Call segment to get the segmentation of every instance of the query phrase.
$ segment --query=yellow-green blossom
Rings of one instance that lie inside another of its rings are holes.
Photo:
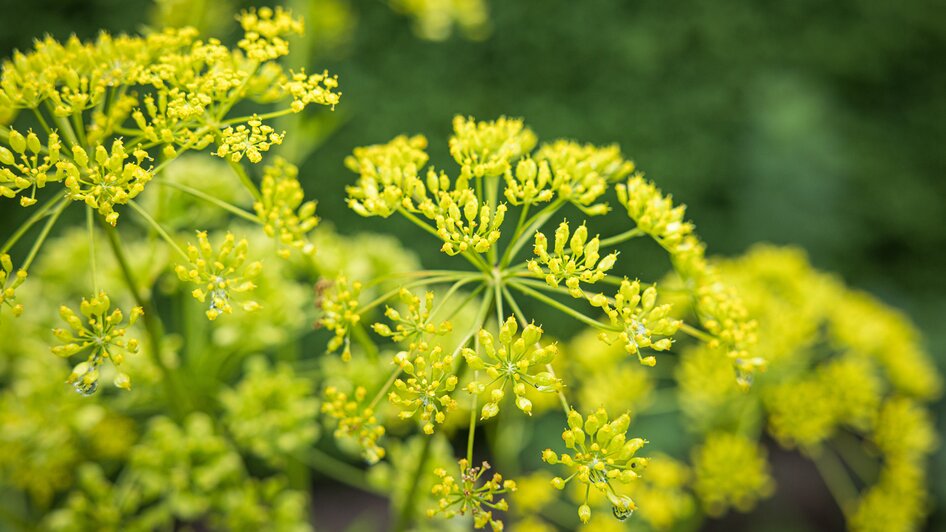
[[[268,151],[272,146],[281,144],[286,133],[278,133],[270,126],[265,124],[255,115],[245,124],[240,124],[235,127],[228,127],[221,131],[221,137],[218,143],[218,147],[214,154],[219,157],[226,158],[233,162],[238,162],[245,156],[251,163],[259,163],[262,159],[262,152]]]
[[[176,265],[175,272],[182,281],[191,282],[199,286],[192,291],[193,297],[203,303],[209,298],[211,304],[205,314],[210,321],[214,320],[222,314],[232,314],[232,302],[239,296],[253,290],[256,286],[253,280],[258,276],[263,266],[259,261],[246,264],[248,243],[246,239],[236,240],[233,234],[228,232],[215,254],[206,232],[200,230],[197,234],[198,244],[189,243],[187,247],[188,265]],[[246,311],[253,311],[260,308],[258,302],[248,300],[238,304]]]
[[[334,333],[334,337],[329,341],[328,352],[334,352],[343,346],[342,359],[348,361],[351,357],[351,343],[350,338],[353,328],[360,324],[361,316],[358,311],[358,297],[361,291],[362,285],[357,281],[350,284],[343,275],[335,281],[321,281],[316,285],[317,297],[316,304],[323,313],[316,324]]]
[[[515,481],[503,479],[502,475],[495,473],[480,485],[481,478],[491,467],[486,461],[479,467],[471,467],[467,459],[459,459],[460,482],[459,482],[442,467],[434,471],[441,481],[432,488],[432,493],[439,498],[438,507],[427,511],[429,517],[441,514],[447,518],[469,513],[472,517],[475,529],[484,528],[489,525],[493,532],[498,532],[504,529],[503,522],[493,516],[492,510],[507,511],[509,507],[505,499],[498,497],[503,494],[516,491],[517,487]]]
[[[339,103],[341,92],[333,92],[338,86],[337,76],[330,76],[327,71],[316,74],[307,75],[304,69],[297,72],[290,72],[290,76],[284,85],[284,89],[293,99],[291,106],[292,112],[301,112],[309,104],[327,105],[333,109]]]
[[[433,310],[434,292],[426,292],[423,300],[406,289],[402,288],[399,292],[399,298],[406,308],[404,314],[391,306],[386,307],[385,316],[396,324],[393,329],[389,326],[380,322],[372,325],[373,330],[380,335],[391,338],[395,342],[413,341],[424,335],[444,335],[452,331],[452,325],[448,320],[438,324],[431,321],[431,314]]]
[[[64,177],[64,183],[69,192],[70,199],[83,202],[95,209],[112,225],[116,224],[119,214],[113,209],[114,205],[124,205],[139,195],[143,191],[146,184],[154,177],[150,168],[141,165],[150,158],[147,152],[136,148],[131,155],[126,152],[122,139],[117,139],[112,144],[110,152],[102,145],[96,145],[92,159],[81,146],[75,145],[72,149],[72,160],[62,160],[56,165]],[[133,162],[128,161],[130,156],[135,157]]]
[[[378,421],[375,415],[373,407],[363,404],[368,392],[364,387],[357,387],[350,396],[333,386],[329,386],[324,391],[324,399],[320,411],[336,421],[335,437],[340,439],[344,438],[353,439],[361,450],[363,458],[370,464],[375,464],[385,456],[385,450],[377,443],[385,433],[385,429]]]
[[[111,301],[103,290],[90,299],[83,299],[80,305],[80,312],[84,320],[67,306],[61,306],[59,311],[62,318],[68,325],[70,330],[58,328],[53,330],[53,334],[65,345],[52,347],[53,354],[66,358],[88,351],[88,358],[75,366],[67,381],[72,384],[78,392],[84,395],[90,395],[97,390],[99,375],[99,368],[107,358],[116,368],[122,364],[125,354],[135,354],[138,350],[138,341],[134,339],[126,339],[127,327],[132,326],[143,313],[142,307],[135,307],[131,310],[127,323],[121,309],[111,310]],[[126,373],[119,372],[114,379],[114,386],[128,390],[131,385],[130,377]]]
[[[558,454],[550,449],[544,451],[541,458],[550,465],[561,464],[575,471],[565,478],[554,477],[551,484],[561,490],[574,479],[587,486],[585,499],[578,509],[579,518],[583,524],[589,522],[591,515],[587,492],[593,487],[606,496],[616,518],[624,520],[638,507],[629,496],[616,491],[615,482],[626,484],[637,479],[641,471],[647,466],[648,459],[634,456],[648,442],[641,438],[627,439],[626,434],[631,419],[626,413],[610,421],[605,409],[599,409],[594,413],[584,417],[574,410],[569,411],[567,418],[568,426],[561,435],[565,446],[574,452]]]
[[[429,201],[421,205],[420,209],[423,214],[435,222],[437,235],[445,242],[440,250],[449,255],[455,255],[470,251],[483,254],[495,245],[501,235],[499,229],[504,220],[507,209],[505,203],[492,208],[484,203],[480,203],[472,189],[462,188],[451,192],[440,191],[437,202]]]
[[[489,391],[489,399],[482,407],[481,418],[486,419],[496,416],[499,412],[501,402],[505,395],[507,388],[511,388],[514,394],[516,407],[531,416],[533,403],[525,396],[528,386],[542,392],[555,392],[562,389],[562,381],[545,369],[558,352],[557,347],[554,343],[543,346],[539,344],[543,332],[541,327],[531,324],[524,327],[521,334],[517,337],[518,325],[516,319],[510,316],[500,327],[498,343],[491,333],[484,329],[477,334],[482,353],[465,347],[462,353],[470,367],[475,370],[484,370],[489,382],[473,381],[466,388],[471,393],[479,394]]]
[[[538,141],[534,133],[526,127],[521,119],[513,119],[501,117],[493,121],[477,121],[471,117],[455,116],[453,120],[454,133],[449,140],[449,150],[454,159],[461,167],[461,175],[467,177],[493,177],[502,175],[509,171],[512,163],[531,151]]]
[[[14,273],[12,261],[8,254],[2,253],[0,256],[0,313],[3,309],[3,305],[9,306],[14,316],[18,316],[22,314],[24,308],[23,304],[17,301],[16,294],[16,289],[25,282],[28,273],[24,270],[20,269]]]
[[[289,54],[289,48],[286,36],[302,34],[304,29],[302,18],[293,18],[291,12],[280,7],[274,9],[267,7],[242,12],[237,18],[245,33],[244,38],[237,45],[246,52],[248,57],[259,62],[268,61]]]
[[[424,433],[429,435],[434,433],[434,423],[441,424],[446,420],[446,414],[456,407],[456,401],[450,396],[457,384],[458,378],[454,373],[454,356],[438,345],[431,346],[426,342],[420,341],[414,345],[412,353],[401,351],[395,355],[394,362],[408,378],[395,379],[394,386],[395,390],[389,393],[389,401],[401,410],[399,417],[404,420],[417,416]]]
[[[537,162],[529,156],[519,161],[514,172],[508,170],[505,174],[505,187],[503,193],[510,204],[517,206],[549,202],[554,196],[554,191],[551,187],[552,183],[552,176],[548,161]]]
[[[534,254],[538,257],[527,262],[529,271],[544,278],[549,286],[556,287],[564,281],[571,297],[581,298],[585,295],[580,283],[592,284],[604,278],[616,263],[617,251],[601,257],[599,253],[600,240],[597,235],[589,241],[587,228],[584,223],[571,234],[567,220],[563,221],[555,231],[553,251],[549,254],[547,237],[541,231],[535,234]]]
[[[693,452],[694,489],[706,512],[712,516],[723,515],[731,506],[742,513],[752,509],[758,500],[770,496],[774,490],[774,482],[770,475],[764,450],[755,442],[742,435],[724,432],[714,432],[709,435],[704,443]]]
[[[298,178],[298,168],[282,158],[277,157],[274,164],[265,168],[260,190],[261,197],[254,205],[254,209],[263,223],[264,230],[268,236],[275,238],[281,247],[278,253],[284,258],[288,258],[290,249],[296,249],[305,254],[314,253],[314,247],[308,239],[307,234],[312,231],[319,222],[319,218],[315,215],[316,201],[304,202],[304,193]]]
[[[610,210],[606,203],[594,203],[607,191],[609,183],[622,179],[634,171],[634,164],[624,159],[618,146],[598,147],[588,144],[583,145],[572,141],[560,140],[542,146],[536,153],[535,158],[539,163],[547,162],[551,168],[552,176],[551,188],[558,197],[575,205],[588,215],[598,215],[605,214]]]
[[[30,129],[26,136],[11,128],[9,132],[8,141],[10,150],[0,144],[0,196],[12,198],[29,189],[30,195],[20,195],[20,203],[24,208],[36,204],[36,190],[45,187],[48,181],[58,181],[62,179],[62,172],[56,171],[56,165],[60,161],[61,143],[57,132],[51,132],[48,136],[45,147],[41,144],[39,137]]]
[[[672,344],[672,338],[682,323],[671,316],[671,306],[667,304],[657,305],[657,290],[655,284],[642,289],[639,280],[630,281],[624,278],[614,298],[613,303],[601,294],[589,298],[592,304],[601,308],[608,316],[613,326],[620,329],[618,337],[628,354],[637,356],[641,364],[652,366],[657,362],[654,356],[642,356],[642,349],[650,349],[656,351],[668,351]]]
[[[426,186],[419,173],[429,159],[426,153],[427,139],[422,136],[407,137],[402,135],[385,144],[357,148],[345,160],[346,167],[360,176],[356,185],[347,187],[348,206],[360,216],[378,216],[387,217],[402,208],[412,212],[416,210],[416,201],[427,198]]]

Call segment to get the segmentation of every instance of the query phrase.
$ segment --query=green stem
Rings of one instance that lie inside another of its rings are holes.
[[[228,156],[226,159],[229,165],[237,175],[244,186],[251,194],[255,201],[262,201],[262,197],[261,193],[244,168],[240,163],[232,161]]]
[[[62,201],[68,202],[70,200],[64,200],[66,193],[64,189],[44,204],[12,234],[0,249],[0,254],[8,252],[24,234],[53,208],[57,202]]]
[[[635,228],[611,237],[599,241],[599,246],[602,248],[615,245],[637,237],[646,235],[643,231],[635,227]]]
[[[455,280],[468,279],[477,279],[480,275],[461,272],[452,272],[448,275],[446,274],[441,276],[418,280],[410,283],[405,284],[378,297],[367,304],[359,308],[359,314],[363,315],[368,311],[397,295],[403,290],[425,285],[436,284]]]
[[[842,511],[846,515],[853,502],[857,500],[858,492],[847,472],[836,456],[822,449],[806,449],[806,453],[812,460],[819,472],[832,496]]]
[[[469,424],[469,430],[467,442],[467,451],[466,456],[468,463],[472,464],[475,434],[477,410],[478,406],[478,394],[474,393],[472,394]],[[478,381],[478,370],[474,370],[474,382]]]
[[[681,323],[680,327],[680,331],[704,342],[711,342],[716,339],[711,335],[686,323]]]
[[[90,264],[92,284],[93,294],[98,294],[97,277],[96,252],[94,226],[94,216],[92,208],[90,206],[86,206],[86,218],[89,241],[89,246]]]
[[[505,260],[499,264],[502,269],[511,262],[524,244],[528,241],[532,234],[542,227],[548,220],[565,202],[562,198],[557,200],[544,208],[530,219],[526,224],[527,228],[515,235],[507,251]]]
[[[27,257],[20,268],[27,272],[53,227],[62,213],[69,204],[69,200],[64,199],[60,205],[53,211],[33,245]]]
[[[190,402],[183,387],[179,385],[176,374],[171,371],[164,362],[161,355],[162,351],[163,327],[156,308],[150,296],[141,292],[135,278],[116,229],[100,219],[100,224],[105,230],[114,256],[118,264],[124,280],[138,306],[142,307],[144,311],[142,318],[144,322],[149,341],[151,358],[153,362],[159,369],[163,377],[162,382],[168,402],[177,417],[182,417],[190,408]]]
[[[189,260],[189,257],[160,224],[149,215],[145,209],[138,205],[135,201],[131,200],[128,204],[180,255],[185,259]]]
[[[244,219],[257,224],[261,224],[261,220],[255,215],[237,206],[225,201],[188,186],[170,181],[160,180],[155,181],[161,185],[176,189],[208,202],[226,210]]]
[[[367,407],[369,409],[373,410],[378,403],[398,378],[402,371],[401,367],[397,367],[392,373],[384,384],[375,395]]]
[[[556,300],[528,287],[526,285],[513,281],[506,283],[512,288],[530,297],[548,305],[588,325],[601,330],[615,332],[620,330],[620,329],[604,324],[569,307]]]
[[[252,119],[265,120],[273,118],[276,118],[292,114],[295,112],[290,108],[258,115],[242,116],[228,119],[222,122],[221,125],[229,125],[246,122]]]
[[[381,495],[387,494],[382,490],[373,486],[367,481],[364,470],[340,460],[316,448],[310,448],[303,454],[294,456],[298,461],[318,472],[335,480],[366,492]]]
[[[425,231],[442,240],[436,229],[429,224],[425,222],[409,211],[400,207],[397,211],[410,221]],[[461,253],[464,258],[480,271],[488,275],[491,268],[479,255],[468,251]]]
[[[395,528],[395,532],[403,532],[408,530],[413,518],[415,507],[415,499],[419,490],[420,481],[422,477],[430,451],[433,438],[429,437],[424,437],[424,443],[418,461],[417,467],[412,476],[410,485],[407,496],[398,518]]]

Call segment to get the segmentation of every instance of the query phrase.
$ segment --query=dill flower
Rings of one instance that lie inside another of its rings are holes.
[[[285,456],[309,448],[318,437],[319,429],[316,419],[319,409],[318,401],[312,393],[311,384],[308,380],[296,376],[289,365],[281,364],[271,369],[263,357],[253,357],[246,364],[246,375],[233,389],[226,389],[219,395],[224,411],[223,421],[237,444],[272,463],[281,464]]]
[[[501,204],[492,209],[487,205],[479,203],[474,192],[468,187],[449,192],[440,191],[437,202],[429,201],[420,206],[421,212],[435,222],[437,235],[444,241],[441,251],[449,255],[455,255],[470,251],[485,253],[495,245],[501,235],[499,229],[505,218],[507,207]]]
[[[560,140],[543,146],[536,152],[535,157],[540,163],[547,162],[553,175],[551,186],[557,196],[573,204],[590,216],[608,213],[609,207],[603,203],[594,204],[608,189],[609,184],[622,179],[634,171],[634,163],[624,159],[619,148],[615,145],[604,147],[597,147],[590,144],[581,144],[565,140]]]
[[[114,206],[128,203],[142,192],[145,186],[154,176],[150,169],[141,165],[150,158],[147,152],[136,148],[131,154],[127,153],[121,139],[115,139],[109,151],[102,145],[95,146],[93,158],[80,146],[74,145],[72,149],[72,161],[63,160],[56,164],[63,177],[71,199],[83,202],[95,209],[112,225],[116,225],[119,215]],[[131,156],[135,157],[133,162],[126,162]]]
[[[36,190],[45,187],[48,181],[59,181],[63,176],[56,166],[60,161],[60,154],[62,147],[58,134],[54,132],[49,133],[45,146],[41,144],[39,137],[30,129],[25,136],[11,127],[8,139],[10,150],[0,144],[0,196],[12,198],[28,190],[30,194],[20,196],[20,203],[24,208],[36,204]]]
[[[60,317],[68,324],[70,330],[60,328],[54,329],[53,333],[64,345],[52,347],[52,353],[64,358],[89,351],[88,358],[75,366],[67,381],[75,387],[76,391],[84,395],[90,395],[97,390],[99,375],[99,368],[107,358],[117,368],[123,363],[125,354],[135,354],[138,350],[138,341],[134,339],[126,339],[127,327],[132,326],[143,313],[141,307],[133,307],[126,324],[124,315],[120,309],[111,310],[111,300],[103,290],[90,299],[83,299],[80,305],[80,312],[84,320],[66,305],[59,308]],[[130,389],[131,383],[130,378],[127,374],[119,372],[114,379],[114,384],[117,388]]]
[[[879,480],[864,492],[849,516],[849,528],[855,532],[878,532],[894,530],[915,530],[921,528],[922,520],[930,510],[926,485],[927,480],[922,466],[910,460],[896,458],[887,462],[881,471]]]
[[[488,3],[483,0],[391,0],[390,4],[395,10],[405,13],[413,19],[412,29],[421,38],[434,41],[441,41],[447,39],[452,33],[455,25],[465,35],[470,38],[481,38],[487,30],[489,21],[488,10]]]
[[[264,230],[268,236],[275,238],[281,247],[278,253],[284,258],[288,258],[290,249],[296,249],[305,254],[313,254],[314,248],[306,235],[313,230],[320,220],[315,216],[316,202],[312,201],[303,203],[304,195],[301,185],[297,179],[298,170],[295,166],[281,158],[277,157],[273,164],[265,168],[260,190],[261,197],[254,205],[254,209],[264,225]]]
[[[517,320],[510,316],[500,327],[498,340],[484,328],[478,334],[482,354],[466,347],[462,352],[471,369],[484,370],[489,382],[473,381],[466,388],[471,393],[480,394],[489,390],[489,400],[481,408],[481,419],[488,419],[497,415],[507,388],[511,388],[515,396],[515,406],[525,413],[531,415],[533,404],[525,395],[528,386],[541,392],[555,392],[563,388],[562,382],[549,371],[541,371],[536,374],[536,369],[544,369],[551,363],[558,351],[555,343],[543,346],[539,344],[543,332],[541,327],[531,324],[524,327],[521,334],[517,336],[518,328]]]
[[[402,410],[399,414],[400,419],[408,419],[417,415],[424,433],[429,435],[434,433],[434,423],[443,424],[448,412],[456,408],[456,401],[449,395],[456,387],[458,379],[453,370],[454,356],[446,352],[438,345],[432,346],[422,341],[416,343],[412,352],[401,351],[395,355],[394,362],[408,378],[399,378],[394,383],[394,390],[388,396],[391,403]]]
[[[650,456],[646,475],[629,486],[629,494],[640,506],[639,516],[656,530],[664,530],[691,515],[694,509],[693,496],[685,489],[689,482],[691,476],[689,468],[685,464],[665,455]]]
[[[192,292],[193,297],[203,303],[209,298],[209,307],[205,314],[211,322],[221,315],[232,313],[232,298],[257,288],[253,281],[259,274],[263,266],[259,261],[246,264],[248,244],[246,239],[236,240],[232,233],[227,233],[215,254],[206,232],[200,230],[197,234],[198,244],[188,243],[187,250],[189,264],[176,266],[175,271],[181,280],[199,285]],[[239,305],[246,311],[256,311],[260,306],[254,301],[244,301]]]
[[[655,284],[642,289],[639,280],[630,281],[625,278],[621,282],[612,306],[609,300],[600,295],[591,297],[592,304],[600,307],[608,316],[612,324],[620,329],[618,337],[628,354],[637,356],[641,364],[651,366],[657,364],[654,356],[643,356],[641,349],[650,349],[659,352],[669,350],[672,344],[672,337],[680,327],[681,322],[671,317],[671,306],[667,304],[657,305],[657,290]]]
[[[402,288],[397,295],[406,308],[405,314],[392,307],[388,306],[384,315],[395,324],[394,329],[387,325],[379,322],[372,325],[373,331],[382,336],[389,337],[396,342],[401,342],[414,340],[426,334],[431,335],[444,335],[452,331],[452,325],[448,320],[438,324],[431,322],[431,315],[433,308],[434,292],[426,292],[423,300],[406,289]]]
[[[730,506],[741,512],[746,512],[752,509],[759,499],[770,496],[774,489],[774,482],[771,477],[764,451],[759,445],[742,435],[724,432],[714,432],[709,435],[704,443],[693,452],[694,489],[707,513],[714,516],[723,515]]]
[[[345,167],[359,175],[358,183],[346,188],[348,196],[347,205],[360,216],[376,216],[387,217],[402,208],[412,212],[417,210],[416,203],[417,198],[427,199],[426,186],[423,179],[419,177],[420,169],[428,162],[428,156],[425,151],[427,144],[426,138],[420,135],[409,137],[401,135],[395,138],[389,143],[356,148],[345,160]]]
[[[324,400],[321,407],[321,412],[338,422],[334,434],[336,438],[347,438],[355,441],[361,450],[363,458],[370,464],[374,464],[380,461],[385,455],[385,449],[379,446],[378,442],[386,431],[375,416],[373,407],[363,405],[368,391],[359,385],[350,396],[333,386],[324,389]]]
[[[591,510],[588,502],[588,493],[592,487],[606,496],[616,517],[623,520],[630,516],[638,506],[629,496],[619,493],[614,486],[614,482],[629,483],[638,478],[638,473],[646,467],[648,459],[634,456],[648,442],[640,438],[627,439],[626,432],[630,423],[630,417],[625,413],[611,421],[603,408],[584,417],[574,410],[568,413],[568,428],[561,434],[567,448],[573,450],[573,454],[564,453],[560,455],[547,448],[542,454],[542,460],[551,465],[561,464],[575,471],[568,478],[556,477],[551,481],[554,487],[562,489],[574,479],[587,486],[584,502],[577,508],[581,523],[588,523],[591,518]]]
[[[440,514],[448,518],[469,513],[473,518],[475,528],[485,528],[488,524],[494,532],[503,531],[504,523],[494,517],[491,510],[508,511],[508,502],[497,496],[510,492],[515,492],[517,488],[515,481],[503,479],[502,475],[495,473],[480,485],[481,479],[491,467],[489,463],[484,461],[480,467],[471,467],[468,460],[461,458],[458,462],[460,474],[460,483],[443,468],[438,468],[435,473],[441,482],[433,487],[432,493],[439,498],[437,509],[428,510],[428,517]]]
[[[9,306],[14,316],[20,316],[24,309],[23,304],[18,302],[16,298],[16,289],[25,282],[27,275],[27,271],[20,269],[14,273],[11,259],[8,254],[4,253],[0,255],[0,311],[2,311],[4,305]]]
[[[343,346],[342,359],[347,361],[351,359],[351,337],[352,328],[358,326],[362,317],[358,311],[358,299],[362,286],[358,281],[349,284],[347,277],[341,276],[333,282],[321,282],[316,286],[317,296],[316,304],[323,313],[317,323],[318,327],[323,327],[334,333],[334,337],[330,340],[327,347],[329,352],[334,352]]]
[[[477,121],[471,117],[456,116],[453,120],[454,132],[449,141],[449,150],[454,159],[461,167],[461,175],[469,177],[500,176],[510,170],[510,164],[532,150],[538,141],[535,135],[521,120],[502,117],[494,121]]]
[[[238,46],[246,52],[248,57],[259,62],[268,61],[289,54],[289,48],[286,37],[294,34],[298,35],[302,34],[304,29],[302,19],[293,18],[291,12],[279,7],[275,9],[263,7],[242,12],[237,18],[245,33],[244,38],[239,41]]]
[[[307,75],[304,68],[298,72],[290,72],[289,80],[285,84],[283,89],[293,97],[291,108],[293,112],[300,112],[311,103],[330,106],[333,110],[340,100],[341,93],[331,92],[339,86],[337,76],[330,76],[327,71],[319,73]]]
[[[221,137],[215,155],[222,158],[227,158],[233,162],[238,162],[245,156],[251,163],[259,163],[262,159],[262,152],[268,151],[272,146],[281,144],[286,133],[278,133],[270,126],[263,123],[255,114],[246,124],[240,124],[235,127],[228,127],[221,131]]]
[[[901,457],[915,459],[929,453],[936,447],[937,437],[929,412],[921,407],[917,402],[907,398],[899,397],[893,397],[884,402],[880,410],[873,433],[871,438],[886,457]]]
[[[528,267],[531,272],[544,277],[546,283],[553,287],[558,287],[559,283],[564,282],[571,296],[577,298],[585,297],[579,283],[592,284],[604,278],[608,271],[614,267],[618,253],[614,252],[603,257],[599,254],[600,242],[598,235],[588,241],[588,231],[584,223],[571,234],[567,220],[563,221],[555,231],[553,253],[548,252],[548,239],[543,233],[537,232],[535,236],[534,254],[538,257],[527,262]]]
[[[531,156],[526,156],[517,163],[515,172],[508,171],[504,174],[505,182],[504,195],[509,203],[516,206],[537,204],[551,201],[554,196],[554,191],[550,188],[552,180],[551,170],[547,161],[542,161],[540,165]]]

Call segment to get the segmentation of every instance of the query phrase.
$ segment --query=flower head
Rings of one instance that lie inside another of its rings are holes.
[[[655,285],[643,288],[638,280],[631,281],[623,279],[615,297],[613,307],[609,300],[599,295],[592,298],[592,304],[601,307],[610,319],[613,325],[621,330],[618,336],[628,354],[637,356],[641,364],[652,366],[657,362],[653,356],[643,356],[641,349],[650,349],[656,351],[665,351],[671,348],[672,342],[671,338],[679,329],[681,322],[671,317],[671,308],[669,304],[657,305],[657,291]]]
[[[509,170],[511,163],[528,153],[533,149],[537,141],[535,134],[525,126],[521,119],[512,119],[501,117],[493,121],[477,121],[471,117],[456,116],[453,121],[454,133],[449,142],[450,152],[454,159],[461,167],[461,175],[469,177],[500,176]]]
[[[555,287],[564,282],[571,296],[577,298],[585,297],[580,283],[592,284],[604,278],[608,271],[613,268],[617,257],[616,251],[601,258],[599,252],[600,241],[597,235],[589,241],[587,228],[584,223],[571,234],[567,220],[563,221],[556,230],[554,238],[554,246],[551,253],[549,253],[547,236],[540,232],[536,232],[534,249],[535,259],[528,261],[528,268],[534,274],[543,276],[549,286]]]
[[[503,479],[502,475],[495,473],[480,485],[481,479],[491,467],[486,461],[479,467],[471,467],[467,459],[459,459],[460,478],[459,482],[443,468],[439,468],[434,472],[441,481],[433,487],[432,493],[439,498],[438,508],[428,510],[428,516],[433,517],[439,513],[448,518],[469,513],[473,517],[475,529],[483,528],[489,525],[494,532],[502,531],[504,527],[503,523],[494,517],[491,510],[485,509],[484,505],[489,508],[501,511],[508,511],[508,503],[497,496],[517,490],[516,482]]]
[[[245,11],[237,17],[244,31],[244,37],[237,45],[246,52],[248,57],[259,62],[268,61],[289,54],[288,42],[285,38],[290,35],[302,35],[304,28],[302,18],[293,18],[291,12],[280,7],[274,9],[267,7]]]
[[[695,450],[693,455],[694,489],[709,515],[722,515],[731,506],[742,512],[749,511],[759,499],[770,496],[774,489],[774,483],[770,475],[764,451],[757,443],[741,435],[723,432],[716,432],[710,434],[702,446]]]
[[[61,143],[57,132],[52,132],[48,135],[46,146],[42,145],[38,136],[31,129],[25,136],[11,127],[8,139],[10,150],[0,144],[0,196],[12,198],[26,191],[30,192],[29,196],[20,195],[20,203],[24,208],[36,204],[35,194],[37,190],[45,187],[48,181],[59,181],[63,175],[59,172],[53,171],[60,160]]]
[[[534,156],[539,163],[547,162],[551,168],[552,178],[551,187],[558,197],[575,205],[588,215],[598,215],[607,213],[609,209],[606,204],[596,202],[607,190],[609,183],[622,179],[634,170],[634,164],[624,159],[619,148],[615,145],[604,147],[598,147],[588,144],[584,145],[570,141],[561,140],[542,146]]]
[[[426,435],[434,434],[434,423],[441,424],[446,420],[446,414],[456,408],[456,401],[450,396],[459,381],[454,369],[454,356],[438,345],[432,346],[422,341],[416,344],[412,353],[401,351],[395,355],[394,362],[408,378],[399,378],[394,383],[394,391],[389,393],[389,402],[401,409],[399,416],[402,420],[417,416]]]
[[[561,464],[575,471],[568,478],[556,477],[552,480],[552,485],[563,490],[569,481],[575,480],[599,491],[608,498],[615,516],[621,519],[627,518],[637,507],[629,496],[619,493],[615,488],[616,483],[629,483],[638,478],[639,473],[646,467],[648,459],[634,456],[648,441],[640,438],[627,439],[626,432],[630,423],[630,418],[626,413],[611,421],[604,409],[599,409],[594,413],[584,417],[574,410],[570,411],[567,418],[568,426],[562,435],[565,446],[574,452],[559,455],[550,449],[544,451],[541,458],[550,465]],[[584,524],[590,520],[591,512],[587,497],[578,510],[579,518]]]
[[[315,214],[316,202],[312,201],[304,202],[304,193],[297,178],[298,168],[281,158],[277,157],[274,164],[265,168],[260,190],[262,196],[254,205],[254,209],[264,225],[264,231],[271,237],[276,238],[281,247],[279,254],[284,258],[288,258],[290,249],[296,249],[306,254],[311,254],[315,247],[309,242],[307,234],[318,224],[319,220]]]
[[[562,382],[545,368],[551,363],[558,351],[555,343],[543,346],[539,344],[543,332],[541,327],[529,323],[517,337],[518,325],[516,319],[510,316],[500,327],[498,340],[490,333],[484,329],[479,332],[478,338],[482,353],[466,348],[462,352],[470,367],[475,370],[484,370],[489,382],[473,381],[467,387],[468,392],[479,394],[489,390],[489,399],[481,409],[481,419],[488,419],[498,414],[507,388],[513,391],[517,408],[530,415],[532,411],[532,403],[525,395],[528,386],[542,392],[556,392],[562,388]]]
[[[333,386],[329,386],[324,391],[324,400],[321,407],[321,412],[334,419],[338,423],[334,432],[335,437],[340,439],[345,438],[354,440],[361,450],[363,458],[370,464],[378,463],[385,455],[385,449],[379,446],[378,442],[385,433],[384,427],[380,424],[375,416],[373,407],[363,404],[367,394],[367,390],[359,385],[350,396]]]
[[[395,324],[394,328],[382,323],[375,323],[372,327],[375,332],[396,342],[411,342],[420,338],[424,335],[444,335],[453,330],[452,325],[448,320],[438,324],[430,320],[433,309],[434,293],[429,291],[425,293],[423,300],[403,287],[397,295],[406,308],[404,313],[390,306],[386,307],[385,316]]]
[[[402,208],[412,212],[416,211],[416,201],[427,198],[426,186],[419,173],[429,159],[425,151],[427,140],[422,136],[407,137],[402,135],[384,144],[356,148],[345,160],[346,167],[360,175],[356,185],[347,187],[348,201],[349,207],[361,216],[378,216],[387,217]]]
[[[131,310],[127,323],[120,309],[111,310],[111,301],[103,290],[90,299],[83,299],[80,305],[80,312],[84,320],[67,306],[60,306],[60,316],[69,325],[69,330],[58,328],[53,330],[53,334],[64,344],[52,348],[53,353],[66,359],[77,354],[88,352],[88,358],[75,366],[67,382],[72,383],[77,391],[84,395],[90,395],[97,390],[99,375],[99,367],[108,359],[118,368],[124,360],[125,354],[133,354],[138,352],[138,341],[134,339],[126,339],[127,327],[132,326],[143,313],[142,307],[135,307]],[[114,379],[114,386],[125,389],[130,389],[130,377],[120,371]]]
[[[248,244],[246,239],[236,240],[233,234],[228,232],[215,254],[206,232],[200,230],[197,234],[198,244],[189,243],[187,249],[189,264],[176,266],[175,271],[182,281],[191,282],[199,286],[192,291],[193,297],[203,303],[209,298],[209,308],[206,312],[207,318],[212,321],[221,315],[232,313],[232,303],[235,298],[256,288],[254,281],[263,267],[260,262],[245,263],[247,258]],[[259,304],[254,301],[245,301],[239,304],[246,311],[253,311],[259,309]]]
[[[151,158],[146,151],[136,148],[131,154],[127,153],[121,139],[116,139],[112,144],[110,152],[101,144],[95,147],[92,159],[82,147],[74,145],[72,149],[72,160],[63,160],[57,163],[58,170],[64,178],[64,183],[69,192],[69,197],[76,201],[82,201],[99,212],[110,224],[115,225],[119,216],[113,207],[127,203],[139,195],[153,176],[152,170],[141,165]],[[132,155],[135,161],[127,161]]]
[[[258,116],[254,116],[244,124],[240,124],[235,127],[230,126],[221,131],[221,135],[215,155],[223,158],[227,158],[233,162],[238,162],[245,156],[251,163],[259,163],[262,159],[262,152],[268,151],[272,146],[281,144],[286,133],[278,133],[270,126],[262,123]]]
[[[360,324],[361,316],[358,310],[358,299],[362,286],[358,281],[349,284],[347,277],[341,276],[333,282],[322,281],[316,286],[317,296],[316,303],[322,313],[317,323],[317,327],[323,327],[336,334],[328,343],[328,351],[333,352],[343,347],[342,356],[343,360],[350,360],[351,356],[350,339],[352,329]]]
[[[11,259],[8,254],[2,253],[0,256],[0,311],[2,311],[4,305],[10,307],[14,316],[20,316],[24,309],[23,305],[17,301],[15,290],[27,279],[27,271],[20,269],[14,273]]]

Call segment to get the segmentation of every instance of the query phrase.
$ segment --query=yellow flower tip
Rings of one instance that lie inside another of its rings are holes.
[[[590,521],[591,515],[591,510],[590,506],[586,504],[579,505],[578,514],[579,518],[582,523],[586,524]]]

